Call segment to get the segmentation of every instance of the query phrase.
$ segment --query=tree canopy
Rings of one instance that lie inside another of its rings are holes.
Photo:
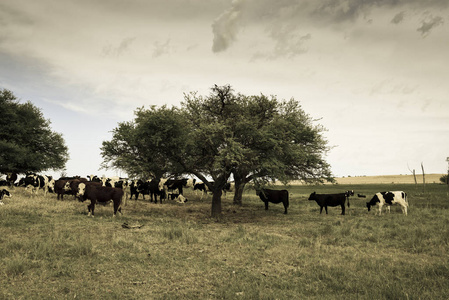
[[[280,180],[285,183],[291,180],[315,181],[332,180],[329,166],[324,159],[328,150],[327,142],[322,135],[324,128],[313,124],[313,120],[302,110],[298,102],[292,99],[288,101],[280,101],[274,96],[268,97],[264,95],[247,96],[234,92],[230,85],[220,86],[215,85],[208,96],[201,96],[194,92],[186,94],[180,108],[163,106],[158,109],[155,105],[149,109],[137,108],[134,121],[120,123],[113,131],[112,141],[104,141],[101,149],[105,168],[119,168],[136,177],[148,176],[158,178],[171,175],[192,174],[204,182],[213,193],[211,216],[218,216],[221,212],[221,199],[222,189],[232,175],[236,185],[235,203],[240,205],[243,188],[250,181],[266,182],[272,180]]]
[[[20,103],[11,91],[4,89],[0,91],[0,106],[2,109],[2,118],[0,118],[0,173],[6,173],[13,172],[17,173],[38,172],[44,171],[50,169],[58,170],[64,168],[68,158],[68,149],[61,134],[52,131],[50,127],[50,121],[44,118],[42,112],[30,102]]]

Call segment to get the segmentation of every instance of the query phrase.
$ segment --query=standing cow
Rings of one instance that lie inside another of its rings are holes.
[[[385,204],[389,213],[390,213],[390,207],[395,204],[400,204],[403,214],[407,215],[407,210],[408,206],[407,195],[404,191],[390,191],[388,192],[382,192],[376,193],[370,201],[366,203],[369,212],[371,207],[377,205],[378,209],[379,215],[381,215],[382,208]]]
[[[107,203],[112,200],[114,207],[114,212],[113,216],[115,217],[117,212],[121,212],[121,206],[122,200],[124,193],[122,189],[117,188],[100,186],[96,184],[92,183],[87,183],[83,182],[78,185],[77,198],[83,202],[86,200],[91,200],[91,203],[88,207],[88,216],[94,215],[95,204],[98,202],[103,203]]]
[[[256,193],[265,204],[265,210],[268,210],[268,204],[269,202],[277,204],[282,202],[285,210],[283,214],[287,214],[287,210],[289,206],[289,195],[287,190],[279,190],[263,189],[259,189],[261,190],[256,190]]]
[[[348,205],[347,203],[348,208],[350,207],[349,198],[349,197],[354,195],[354,191],[346,191],[345,193],[329,194],[318,194],[314,192],[310,195],[308,200],[313,201],[311,200],[315,200],[316,202],[320,207],[320,213],[321,215],[322,211],[324,207],[327,215],[328,211],[327,207],[330,206],[330,207],[341,206],[342,211],[340,215],[345,215],[345,206],[346,198],[348,201]]]

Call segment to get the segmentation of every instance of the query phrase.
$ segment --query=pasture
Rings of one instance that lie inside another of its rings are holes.
[[[112,218],[113,207],[97,205],[95,218],[87,217],[87,202],[81,203],[69,196],[59,202],[54,194],[31,196],[21,188],[12,189],[13,197],[4,199],[5,205],[0,206],[0,299],[447,299],[449,295],[449,197],[446,185],[428,184],[424,192],[421,185],[405,184],[380,184],[340,185],[318,186],[290,186],[290,211],[284,216],[282,205],[271,204],[267,212],[253,190],[247,190],[244,194],[242,207],[232,206],[232,195],[223,198],[223,216],[220,220],[210,219],[210,196],[201,200],[189,188],[184,192],[189,200],[185,205],[169,201],[161,205],[142,200],[129,200],[122,210],[124,215]],[[408,193],[409,215],[403,216],[399,207],[392,207],[391,214],[374,215],[372,210],[369,214],[365,205],[376,191],[403,190]],[[344,216],[340,215],[341,207],[330,207],[328,215],[319,214],[319,208],[315,201],[307,201],[310,192],[325,193],[343,192],[349,189],[356,191]],[[358,193],[365,194],[368,198],[357,198]],[[132,228],[121,227],[125,223]]]

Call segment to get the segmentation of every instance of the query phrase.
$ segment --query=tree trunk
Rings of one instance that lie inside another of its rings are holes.
[[[222,190],[221,188],[215,188],[213,192],[212,202],[211,211],[211,217],[215,218],[219,218],[221,216],[222,210],[221,202]]]
[[[238,181],[240,182],[235,181],[235,190],[233,202],[234,205],[238,205],[241,206],[242,204],[242,196],[246,182]]]

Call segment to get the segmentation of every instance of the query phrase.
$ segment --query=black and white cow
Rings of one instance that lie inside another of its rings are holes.
[[[148,180],[144,182],[141,182],[138,186],[138,191],[141,195],[142,194],[144,201],[145,199],[145,195],[149,195],[150,197],[150,201],[156,203],[157,203],[157,198],[159,195],[160,202],[162,205],[162,200],[166,198],[166,195],[165,190],[160,188],[160,180],[158,179],[151,179],[153,180]]]
[[[277,204],[279,203],[283,203],[284,209],[284,214],[287,214],[287,210],[289,206],[289,195],[287,190],[281,190],[263,189],[259,189],[261,190],[256,190],[256,193],[265,204],[265,210],[268,210],[268,204],[269,202]]]
[[[135,200],[137,200],[140,193],[139,191],[140,187],[143,183],[143,181],[139,179],[140,180],[132,180],[130,185],[129,186],[130,190],[130,194],[129,199],[132,199],[133,196],[135,196]]]
[[[12,197],[11,193],[8,190],[4,189],[0,192],[0,205],[4,205],[3,201],[1,200],[5,197],[9,197],[8,198]]]
[[[327,207],[330,206],[330,207],[341,206],[342,211],[341,214],[345,216],[345,203],[347,199],[348,201],[348,208],[350,207],[349,198],[349,197],[354,195],[354,191],[346,191],[345,193],[329,194],[318,194],[314,192],[310,195],[308,200],[315,200],[316,202],[320,207],[320,213],[321,215],[322,211],[324,207],[327,215],[328,211]]]
[[[404,191],[390,191],[386,192],[382,192],[376,193],[370,201],[366,203],[369,212],[371,207],[377,205],[379,214],[381,216],[382,208],[385,204],[389,213],[390,211],[390,207],[395,204],[400,205],[402,210],[403,214],[407,215],[407,210],[408,206],[407,195]]]
[[[119,188],[107,187],[102,186],[93,182],[83,182],[78,185],[78,191],[76,196],[80,201],[91,200],[91,204],[88,207],[88,216],[94,216],[95,204],[98,202],[104,204],[109,203],[112,199],[114,206],[114,212],[113,216],[115,217],[117,212],[121,212],[121,207],[122,199],[124,194],[123,190]]]

